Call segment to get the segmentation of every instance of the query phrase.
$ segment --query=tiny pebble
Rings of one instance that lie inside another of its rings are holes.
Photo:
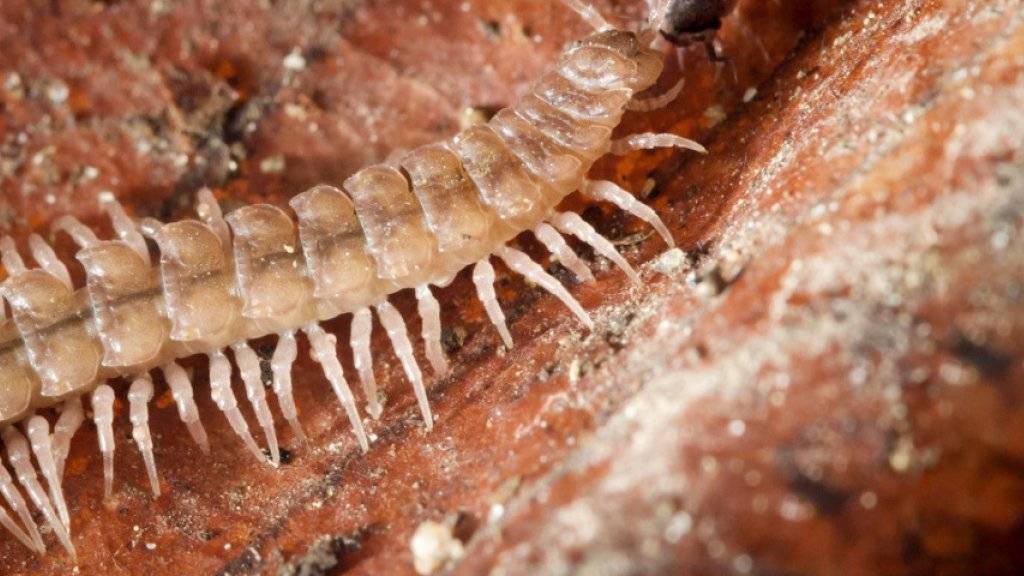
[[[453,536],[451,527],[441,523],[432,521],[424,521],[416,529],[410,543],[415,569],[418,574],[426,576],[434,573],[450,561],[460,559],[463,555],[464,551],[462,543]]]
[[[283,60],[283,66],[289,70],[296,71],[304,69],[306,65],[306,61],[297,47],[296,46]]]
[[[47,96],[53,104],[59,104],[65,102],[69,95],[69,89],[67,85],[61,81],[56,81],[47,88]]]
[[[656,258],[652,264],[653,269],[667,276],[673,276],[680,272],[687,265],[687,256],[685,252],[679,248],[673,248],[664,252]]]

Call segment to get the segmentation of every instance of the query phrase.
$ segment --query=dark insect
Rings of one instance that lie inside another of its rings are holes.
[[[721,28],[722,19],[729,15],[737,4],[737,0],[672,0],[670,4],[660,32],[666,39],[680,47],[687,47],[697,43],[703,44],[711,60],[717,62],[723,60],[715,46],[717,31]]]

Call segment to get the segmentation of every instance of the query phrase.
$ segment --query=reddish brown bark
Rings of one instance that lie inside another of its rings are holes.
[[[569,201],[644,268],[645,285],[632,288],[617,271],[600,269],[597,283],[572,288],[599,321],[595,332],[585,332],[557,302],[509,276],[498,282],[518,347],[502,353],[465,276],[440,293],[455,373],[431,386],[438,426],[424,434],[410,392],[380,329],[376,329],[377,375],[389,398],[370,453],[361,455],[324,379],[303,352],[296,368],[296,398],[312,444],[302,447],[279,425],[292,458],[279,471],[254,465],[212,404],[200,369],[197,399],[215,447],[209,458],[194,450],[162,386],[151,411],[164,497],[151,500],[140,460],[128,437],[126,406],[119,405],[116,497],[104,505],[95,430],[84,426],[73,447],[66,483],[82,574],[412,574],[411,535],[420,522],[457,516],[467,555],[450,569],[456,574],[590,572],[696,574],[1014,574],[1024,568],[1024,343],[1024,157],[1024,8],[1018,0],[855,2],[744,1],[721,33],[728,64],[715,68],[696,47],[685,55],[686,91],[669,109],[628,118],[622,133],[656,129],[698,138],[709,146],[707,158],[667,151],[606,160],[594,170],[638,192],[656,184],[648,200],[669,224],[684,253],[668,253],[647,228],[605,207]],[[443,137],[457,129],[462,108],[503,106],[549,62],[563,42],[586,31],[574,17],[544,1],[392,3],[250,5],[246,3],[134,4],[5,0],[0,9],[0,222],[20,239],[68,211],[96,224],[95,195],[109,188],[138,216],[186,216],[196,187],[210,185],[224,202],[281,202],[315,182],[333,182],[394,150]],[[5,539],[0,546],[4,574],[67,574],[72,566],[56,547],[41,561]],[[396,301],[418,331],[412,300],[401,294]],[[346,319],[328,326],[346,340]],[[671,63],[662,89],[681,76]]]

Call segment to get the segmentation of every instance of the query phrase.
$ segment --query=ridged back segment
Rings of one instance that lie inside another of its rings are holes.
[[[574,84],[587,91],[594,93],[619,89],[632,89],[636,80],[638,68],[634,60],[612,47],[589,42],[570,49],[564,52],[554,68]]]
[[[11,306],[14,319],[25,345],[29,360],[41,383],[40,393],[44,396],[55,397],[66,395],[91,386],[96,378],[102,358],[102,346],[78,318],[87,311],[88,303],[81,298],[62,280],[40,269],[32,269],[15,274],[5,283],[5,295]]]
[[[650,87],[655,84],[663,69],[664,56],[659,52],[648,46],[641,46],[636,33],[619,30],[607,30],[590,35],[579,42],[580,46],[595,46],[612,50],[635,63],[636,67],[635,77],[631,78],[629,87],[634,94]]]
[[[514,108],[517,114],[533,124],[544,134],[561,145],[573,150],[591,163],[607,152],[612,132],[609,126],[577,119],[533,94],[527,94]]]
[[[544,180],[562,195],[567,195],[577,189],[584,174],[584,163],[581,156],[570,148],[559,143],[542,132],[533,124],[510,109],[502,109],[488,123],[505,141],[511,151],[519,157],[530,172]]]
[[[374,287],[375,265],[365,249],[366,241],[352,201],[344,192],[333,186],[321,185],[310,189],[294,197],[289,203],[299,218],[299,234],[308,273],[314,284],[314,294],[322,310],[318,313],[321,318],[330,317],[367,299]]]
[[[233,233],[233,251],[236,277],[243,304],[242,313],[248,319],[260,322],[270,330],[293,327],[308,316],[312,287],[305,273],[305,264],[300,249],[295,224],[291,217],[279,208],[266,204],[241,207],[226,216]]]
[[[632,96],[632,91],[627,88],[614,88],[597,92],[589,92],[581,88],[559,73],[553,72],[544,75],[532,90],[534,95],[579,121],[590,122],[611,128],[617,126],[620,122],[626,106]]]
[[[1,322],[0,327],[0,422],[10,421],[27,411],[33,394],[39,387],[39,381],[32,368],[25,349],[21,344],[21,336],[13,322]]]
[[[460,268],[467,262],[475,261],[489,253],[486,241],[494,224],[495,214],[482,204],[476,187],[457,156],[450,150],[440,145],[428,145],[416,149],[403,158],[402,166],[409,175],[412,189],[422,207],[427,224],[437,241],[438,250],[442,259],[453,262]]]
[[[640,50],[640,44],[636,33],[624,30],[611,29],[597,32],[581,39],[575,44],[578,46],[597,46],[615,51],[623,57],[629,59],[634,59]]]
[[[165,345],[169,332],[169,323],[162,313],[161,308],[159,275],[141,256],[135,247],[121,241],[106,241],[81,249],[75,257],[84,265],[87,276],[87,287],[98,333],[104,349],[103,365],[111,367],[131,367],[145,364],[157,356]]]
[[[518,156],[513,153],[503,139],[488,126],[475,126],[465,130],[452,139],[451,144],[453,150],[457,153],[467,172],[476,185],[483,200],[506,223],[522,230],[530,228],[544,218],[546,214],[560,199],[554,191],[528,170]]]
[[[431,279],[433,261],[436,254],[436,240],[427,227],[424,214],[404,175],[392,166],[376,165],[359,170],[342,184],[351,196],[366,238],[367,251],[376,259],[378,278],[406,286],[415,285]]]
[[[235,280],[231,271],[231,265],[219,236],[208,226],[195,220],[184,220],[163,225],[155,236],[161,255],[160,266],[167,312],[172,324],[171,340],[199,345],[222,342],[227,334],[235,328],[240,314],[240,303],[235,294]]]

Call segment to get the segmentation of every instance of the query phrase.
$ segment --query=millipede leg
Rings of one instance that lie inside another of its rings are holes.
[[[42,237],[37,234],[31,234],[28,239],[31,254],[42,269],[61,280],[69,289],[74,289],[69,272],[66,266],[57,256],[53,249]]]
[[[45,547],[38,529],[27,504],[13,483],[13,479],[2,464],[2,459],[0,459],[0,491],[10,507],[21,520],[35,546],[30,547],[41,552],[45,552]]]
[[[26,434],[41,471],[47,482],[51,499],[55,506],[61,521],[67,527],[71,526],[66,504],[62,490],[61,481],[53,455],[49,425],[48,421],[40,416],[33,416],[26,425]]]
[[[643,220],[652,226],[670,247],[675,247],[675,242],[670,232],[661,219],[652,208],[639,201],[631,194],[614,183],[609,181],[599,181],[585,180],[580,192],[597,200],[611,203],[620,209]]]
[[[265,390],[262,380],[262,371],[258,356],[246,342],[242,341],[232,346],[242,379],[250,402],[267,441],[273,465],[277,467],[280,463],[280,451],[272,413],[267,403]]]
[[[76,397],[67,400],[62,406],[60,415],[55,423],[51,440],[51,445],[58,474],[58,478],[63,478],[65,464],[68,456],[71,441],[84,420],[85,416],[80,399]]]
[[[560,233],[547,223],[541,223],[533,231],[538,240],[568,269],[582,282],[589,282],[595,279],[587,264],[570,248]]]
[[[100,241],[93,230],[74,217],[69,215],[65,215],[55,220],[50,228],[55,231],[62,231],[68,234],[78,246],[83,248],[92,246]]]
[[[375,306],[377,313],[408,378],[412,383],[415,395],[427,430],[432,429],[433,419],[421,371],[415,359],[412,346],[409,340],[405,324],[400,314],[389,301],[385,300]]]
[[[27,269],[21,256],[12,238],[5,236],[0,239],[0,260],[9,277],[23,272]]]
[[[112,495],[114,454],[115,450],[115,443],[112,426],[113,422],[113,405],[115,397],[113,389],[106,384],[102,384],[94,390],[92,395],[93,419],[96,425],[99,447],[103,458],[104,476],[104,497],[109,499]]]
[[[117,236],[132,247],[143,259],[148,265],[150,261],[150,255],[143,236],[139,231],[134,221],[128,216],[123,207],[110,192],[104,192],[99,195],[99,206],[107,215]]]
[[[589,328],[593,328],[593,322],[589,315],[572,295],[563,287],[559,281],[549,274],[538,264],[530,259],[525,253],[506,246],[501,246],[495,252],[512,270],[523,276],[528,280],[540,286],[559,299]]]
[[[202,188],[196,192],[196,204],[195,209],[199,219],[212,229],[221,240],[222,246],[225,250],[229,250],[231,246],[231,236],[229,226],[223,217],[223,213],[213,194],[209,188]]]
[[[563,4],[575,12],[597,31],[603,31],[612,27],[597,10],[591,5],[586,3],[582,0],[561,0]]]
[[[209,376],[212,398],[216,405],[225,415],[231,427],[247,448],[259,461],[264,462],[265,458],[252,436],[247,423],[238,408],[237,401],[231,386],[231,378],[232,370],[230,362],[221,350],[209,354]]]
[[[685,83],[684,79],[681,79],[668,90],[662,94],[648,98],[631,100],[627,105],[627,109],[633,111],[648,112],[661,109],[676,100],[683,88]]]
[[[271,368],[273,376],[273,389],[278,398],[278,402],[283,415],[298,438],[302,442],[306,442],[307,438],[298,420],[298,412],[294,401],[292,381],[292,366],[297,356],[297,346],[293,330],[278,335],[278,341],[271,359]]]
[[[361,448],[364,453],[368,451],[368,440],[358,412],[354,397],[345,379],[336,348],[336,337],[326,332],[316,323],[309,323],[303,329],[311,344],[311,357],[320,364],[326,377],[331,385],[334,392],[348,415],[349,420]]]
[[[2,437],[7,449],[8,459],[14,470],[19,481],[32,501],[43,514],[47,522],[62,545],[72,557],[76,557],[76,552],[69,535],[64,525],[57,516],[44,490],[38,482],[36,474],[31,462],[31,456],[26,439],[12,426],[8,426],[3,432]]]
[[[359,375],[361,386],[367,401],[367,411],[373,419],[378,419],[382,413],[382,407],[380,403],[373,368],[372,354],[370,344],[372,332],[372,314],[368,308],[362,308],[353,312],[350,334],[350,342],[353,352],[354,365]]]
[[[4,509],[0,508],[0,524],[18,540],[25,546],[31,550],[39,554],[43,554],[45,550],[38,547],[29,537],[13,520]]]
[[[513,346],[513,341],[507,326],[505,316],[497,299],[493,284],[495,280],[495,271],[487,258],[476,263],[473,272],[473,281],[476,287],[479,300],[481,301],[489,318],[498,331],[505,346],[510,350]]]
[[[626,273],[629,278],[636,284],[640,283],[640,277],[632,267],[610,242],[594,230],[594,228],[574,212],[557,213],[551,220],[552,224],[561,231],[575,236],[592,247],[599,253],[610,260]]]
[[[132,435],[143,458],[148,477],[154,497],[159,497],[161,493],[153,451],[154,446],[149,424],[148,402],[152,399],[154,392],[153,383],[147,374],[135,379],[130,388],[128,396],[130,407],[130,419],[132,426]]]
[[[175,362],[171,362],[161,367],[163,373],[177,406],[180,418],[187,428],[192,438],[204,453],[210,453],[210,448],[208,438],[199,416],[197,407],[194,401],[192,384],[183,368]]]
[[[433,295],[429,285],[425,284],[416,287],[415,292],[417,299],[418,310],[422,323],[422,334],[425,344],[426,355],[436,375],[441,376],[448,374],[449,366],[441,344],[442,328],[440,314],[440,305]]]
[[[611,142],[610,152],[617,155],[623,155],[636,150],[642,150],[673,147],[687,149],[706,154],[706,149],[700,144],[692,140],[670,133],[640,133],[626,136]]]

